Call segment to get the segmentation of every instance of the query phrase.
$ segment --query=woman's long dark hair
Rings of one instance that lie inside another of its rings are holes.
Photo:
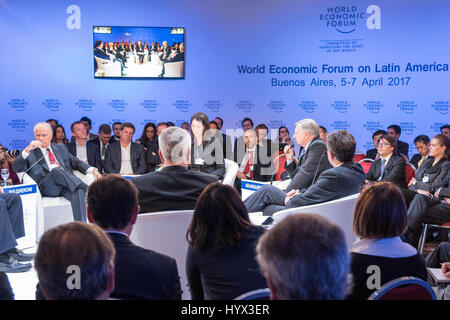
[[[146,124],[143,130],[143,132],[139,140],[140,140],[140,143],[143,144],[151,141],[147,138],[146,133],[146,131],[148,127],[152,127],[154,130],[154,135],[153,140],[156,136],[156,131],[157,133],[156,125],[154,123],[150,122]]]
[[[219,183],[214,183],[207,186],[201,194],[196,204],[192,220],[188,228],[186,236],[187,241],[191,244],[194,250],[213,250],[218,248],[233,247],[237,245],[246,237],[247,231],[251,224],[247,210],[236,190],[230,186]]]

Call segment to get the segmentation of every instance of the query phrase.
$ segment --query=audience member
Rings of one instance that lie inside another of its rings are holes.
[[[83,117],[79,120],[85,125],[87,133],[87,141],[93,140],[94,139],[98,137],[96,134],[90,133],[90,131],[92,128],[92,121],[87,117]]]
[[[353,245],[351,256],[351,269],[353,276],[353,290],[347,299],[358,300],[365,300],[377,289],[389,281],[405,276],[411,276],[420,278],[426,281],[427,273],[423,259],[416,249],[401,240],[400,236],[404,231],[407,225],[407,217],[406,206],[401,191],[396,185],[386,182],[381,182],[369,186],[363,190],[357,201],[354,212],[353,231],[359,239]],[[375,266],[371,270],[369,266]]]
[[[139,204],[141,208],[141,212],[149,212],[175,210],[188,210],[193,209],[198,198],[203,189],[209,184],[218,181],[216,176],[200,172],[187,170],[191,160],[191,137],[185,130],[178,127],[170,127],[161,132],[158,138],[160,147],[159,155],[164,163],[164,167],[159,171],[152,172],[138,177],[133,177],[131,180],[139,191]]]
[[[450,167],[450,163],[448,160],[448,155],[450,151],[450,142],[444,134],[439,134],[432,138],[430,146],[429,157],[418,169],[415,176],[408,184],[408,189],[403,191],[406,202],[408,206],[416,195],[421,194],[431,198],[438,191]]]
[[[122,299],[177,300],[181,299],[181,290],[177,267],[175,260],[157,252],[139,247],[132,243],[129,238],[139,213],[138,196],[138,191],[132,183],[122,177],[114,175],[109,175],[95,182],[89,186],[87,197],[89,222],[96,224],[108,234],[112,241],[116,250],[115,267],[115,290],[110,294],[112,298]]]
[[[271,294],[271,299],[276,300],[343,300],[349,287],[349,257],[344,234],[341,229],[324,218],[313,214],[289,215],[260,238],[256,248],[258,261],[261,269],[266,278]]]
[[[389,181],[394,183],[401,187],[406,186],[405,165],[405,161],[399,156],[395,155],[395,145],[396,141],[392,136],[385,135],[380,138],[378,145],[378,153],[380,157],[379,159],[374,161],[366,176],[367,181],[371,182],[380,181]]]
[[[122,123],[120,122],[114,122],[113,125],[113,136],[111,137],[109,142],[112,143],[121,141],[120,140],[120,135]]]
[[[319,126],[320,134],[320,139],[322,139],[327,145],[328,133],[327,129],[323,126]]]
[[[144,147],[142,145],[132,142],[132,140],[135,130],[134,125],[128,122],[126,122],[121,125],[120,138],[120,143],[113,143],[107,148],[104,163],[104,169],[105,173],[114,173],[128,175],[143,174],[147,172],[146,155]]]
[[[45,122],[49,123],[52,128],[52,130],[56,130],[55,129],[59,124],[57,120],[55,119],[49,119]]]
[[[181,123],[180,127],[184,129],[189,133],[190,131],[190,126],[188,122],[185,122]]]
[[[114,289],[114,267],[115,251],[114,246],[110,239],[98,226],[77,222],[73,222],[50,229],[44,233],[40,240],[35,259],[35,266],[39,281],[39,287],[46,300],[106,300]]]
[[[59,143],[67,145],[69,144],[69,142],[66,136],[65,130],[63,126],[61,125],[56,125],[53,129],[53,136],[52,143]]]
[[[405,238],[412,246],[417,246],[422,230],[422,223],[443,224],[450,221],[450,169],[447,161],[446,177],[442,178],[434,178],[435,181],[440,180],[440,184],[434,183],[433,192],[422,190],[415,195],[408,209],[408,230],[406,231]],[[428,161],[432,161],[432,159],[428,159],[419,169],[426,166],[429,167],[432,163],[427,163]],[[445,171],[445,169],[441,167],[441,171]],[[447,155],[449,149],[447,147]]]
[[[233,299],[242,294],[252,290],[266,288],[265,278],[260,274],[255,257],[255,249],[258,239],[265,232],[262,227],[252,225],[249,218],[248,213],[237,192],[231,186],[215,183],[208,186],[201,194],[196,204],[192,220],[188,229],[186,237],[189,243],[186,262],[186,271],[192,299],[197,300],[218,300]]]
[[[426,267],[431,268],[441,268],[443,274],[446,278],[450,280],[450,242],[444,242],[439,244],[435,250],[426,258],[425,263]],[[450,287],[448,283],[443,283],[437,285],[435,292],[438,300],[450,300]]]
[[[267,144],[257,144],[257,134],[255,130],[251,129],[247,129],[244,133],[245,153],[235,159],[235,161],[239,166],[239,168],[235,182],[236,189],[240,191],[241,179],[248,179],[258,181],[270,181],[273,170],[271,167],[271,161],[270,152],[267,148]]]
[[[97,147],[100,154],[102,169],[104,165],[104,161],[107,149],[109,147],[111,139],[111,127],[107,123],[100,125],[98,132],[98,138],[91,140],[90,142],[94,143]]]
[[[160,162],[159,156],[157,155],[158,151],[157,133],[156,125],[150,122],[145,125],[143,132],[140,138],[135,142],[143,145],[146,151],[146,160],[148,169],[147,172],[151,172],[155,171],[156,167]],[[154,157],[158,157],[159,161],[155,161]]]
[[[18,178],[17,174],[13,169],[13,164],[16,158],[15,154],[17,154],[18,150],[9,150],[6,148],[0,143],[0,169],[8,169],[9,176],[6,180],[6,182],[2,179],[4,178],[0,176],[0,185],[8,183],[15,185],[16,185],[21,183],[19,178]]]
[[[269,206],[264,209],[264,215],[271,215],[275,212],[290,208],[305,206],[334,200],[354,194],[359,193],[361,185],[365,182],[364,172],[360,164],[352,162],[356,147],[356,142],[351,134],[344,130],[337,130],[328,137],[328,149],[327,153],[328,159],[333,168],[324,171],[319,177],[316,183],[312,185],[305,191],[301,193],[296,189],[285,195],[280,189],[276,197],[284,197],[285,206]],[[247,206],[251,212],[260,211],[264,205],[247,201]]]
[[[297,122],[294,137],[299,145],[305,147],[299,157],[297,165],[294,160],[293,148],[286,146],[286,157],[287,161],[285,167],[292,179],[285,192],[272,185],[264,185],[244,201],[249,212],[259,211],[263,211],[269,206],[273,205],[280,206],[284,206],[286,197],[294,194],[298,189],[301,193],[315,183],[317,178],[326,170],[332,167],[326,156],[327,148],[323,140],[319,139],[319,127],[315,121],[311,119],[304,119]],[[267,212],[270,213],[270,207]]]
[[[378,145],[379,141],[382,136],[387,135],[387,132],[383,130],[378,130],[374,132],[372,136],[373,141],[374,149],[371,149],[367,150],[366,154],[366,158],[372,159],[374,160],[378,160],[380,156],[379,157],[378,150]]]
[[[93,142],[87,140],[86,128],[84,124],[80,121],[76,121],[71,125],[71,129],[72,135],[75,139],[75,141],[68,144],[68,149],[71,154],[81,160],[93,167],[97,168],[100,173],[102,172],[102,166],[100,154],[99,149]]]
[[[87,164],[71,154],[65,145],[59,144],[51,144],[52,134],[51,126],[47,123],[43,122],[39,122],[34,127],[34,132],[35,138],[19,155],[16,159],[13,165],[13,169],[17,172],[22,172],[26,171],[37,184],[42,195],[49,197],[55,197],[62,196],[71,202],[72,209],[75,221],[86,221],[86,214],[85,197],[87,185],[74,175],[71,171],[78,170],[83,174],[92,173],[97,180],[101,175],[96,168],[91,167]]]
[[[234,158],[238,157],[243,154],[245,153],[245,148],[244,135],[237,137],[234,142]],[[252,119],[246,117],[241,121],[241,125],[244,132],[249,129],[253,129],[254,125]]]
[[[285,167],[286,159],[284,150],[288,144],[291,148],[295,144],[291,141],[289,131],[287,127],[281,126],[278,130],[278,136],[276,140],[278,143],[278,149],[274,142],[273,148],[272,159],[276,172],[275,172],[273,180],[278,181],[289,179],[289,174]],[[295,166],[298,162],[297,159],[294,157]],[[300,146],[300,151],[304,148]]]
[[[209,130],[209,121],[207,115],[201,112],[198,112],[193,115],[190,122],[191,126],[192,143],[191,150],[191,162],[190,169],[214,175],[219,179],[223,178],[225,172],[225,168],[223,154],[223,147],[220,142],[220,140],[210,134]]]
[[[267,154],[270,156],[272,153],[272,145],[273,143],[271,139],[268,139],[268,127],[264,124],[260,124],[255,127],[255,129],[257,137],[257,144],[264,149],[267,150]],[[277,148],[276,144],[274,148]]]
[[[440,127],[441,134],[445,135],[449,140],[450,138],[450,125],[446,124],[448,125],[444,125]]]
[[[7,194],[2,192],[3,190],[0,186],[0,272],[10,272],[15,273],[28,271],[32,267],[30,263],[25,264],[19,263],[22,262],[33,260],[33,254],[27,254],[16,248],[17,244],[16,239],[23,237],[25,235],[22,204],[20,196],[14,193]]]
[[[395,138],[396,142],[396,149],[400,157],[402,155],[406,156],[409,160],[409,144],[399,140],[399,138],[401,134],[401,127],[397,125],[390,125],[387,130],[387,134],[392,137]]]
[[[418,154],[414,154],[410,161],[411,164],[417,169],[421,166],[424,161],[428,158],[430,149],[430,140],[428,136],[424,135],[419,135],[414,139],[414,143],[416,148],[419,153]]]

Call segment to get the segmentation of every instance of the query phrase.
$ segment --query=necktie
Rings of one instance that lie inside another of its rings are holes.
[[[383,177],[384,172],[385,168],[385,164],[386,160],[385,159],[381,159],[381,172],[379,180],[381,180]]]
[[[375,160],[376,160],[380,159],[380,155],[377,153]]]
[[[101,154],[102,152],[101,156],[102,154],[102,157],[104,157],[106,153],[106,146],[107,145],[103,144]]]
[[[249,151],[249,158],[247,162],[246,166],[243,172],[244,176],[245,175],[250,172],[250,179],[253,179],[253,169],[250,168],[253,166],[253,151]]]
[[[51,164],[58,164],[56,165],[60,166],[55,157],[53,153],[49,147],[47,150],[48,151],[48,155],[50,163]]]
[[[421,156],[423,157],[419,160],[418,165],[419,168],[423,162],[426,158],[426,156]]]

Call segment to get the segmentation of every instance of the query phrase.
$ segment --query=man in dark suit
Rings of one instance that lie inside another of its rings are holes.
[[[141,212],[145,213],[150,212],[176,210],[185,210],[194,209],[195,204],[200,194],[208,184],[219,181],[217,176],[212,175],[198,171],[189,171],[188,167],[191,161],[191,137],[185,130],[177,127],[170,127],[163,130],[158,138],[159,142],[159,155],[164,164],[164,168],[159,171],[152,172],[138,177],[133,177],[131,180],[135,185],[139,191],[139,204],[141,207]]]
[[[380,159],[379,159],[374,162],[366,175],[366,180],[371,182],[380,181],[389,181],[394,183],[401,187],[405,187],[406,183],[405,168],[405,161],[402,157],[395,155],[395,145],[396,141],[392,136],[384,135],[380,140],[378,144],[378,154],[380,155]]]
[[[120,122],[114,122],[112,128],[113,126],[113,136],[111,136],[109,143],[119,142],[120,140],[120,130],[122,123]]]
[[[405,239],[413,246],[417,247],[422,231],[422,224],[425,223],[436,224],[440,225],[450,221],[450,170],[448,170],[446,175],[437,191],[431,197],[423,194],[416,194],[408,209],[408,228],[404,235]]]
[[[419,153],[418,154],[414,154],[410,161],[411,164],[417,169],[421,166],[424,161],[428,158],[430,149],[430,140],[428,136],[424,135],[419,135],[414,139],[414,143],[416,148]]]
[[[107,124],[101,124],[99,128],[98,134],[98,138],[91,140],[91,142],[95,144],[97,147],[100,154],[102,168],[103,168],[106,151],[110,144],[111,134],[111,127]]]
[[[96,224],[108,234],[112,241],[116,250],[115,265],[115,287],[110,297],[118,299],[177,300],[181,300],[181,290],[176,261],[168,256],[137,246],[131,242],[129,238],[138,215],[140,208],[138,204],[138,191],[131,182],[119,176],[109,175],[95,182],[89,187],[87,201],[88,205],[87,209],[89,221]]]
[[[234,156],[235,158],[237,154],[243,154],[245,149],[244,137],[242,136],[237,137],[234,142]],[[252,119],[246,117],[242,120],[241,125],[244,132],[249,129],[253,129],[254,125]]]
[[[30,263],[25,264],[19,263],[32,260],[34,255],[30,254],[27,254],[16,248],[17,244],[16,239],[23,237],[25,235],[22,204],[20,196],[14,193],[8,194],[3,193],[3,190],[0,186],[0,272],[10,272],[14,273],[27,271],[33,267]]]
[[[87,134],[85,125],[80,121],[72,123],[71,127],[72,135],[75,139],[75,141],[68,144],[68,148],[70,153],[74,156],[83,161],[87,163],[92,167],[97,168],[99,172],[102,172],[102,167],[99,149],[93,142],[87,140]]]
[[[146,155],[143,145],[131,142],[135,131],[134,125],[128,122],[126,122],[121,125],[120,139],[120,143],[114,143],[110,145],[105,154],[104,167],[105,174],[106,173],[135,174],[143,174],[147,172]]]
[[[14,172],[27,172],[34,180],[38,184],[40,191],[43,196],[52,197],[62,196],[71,202],[75,222],[76,221],[86,221],[86,211],[85,200],[87,185],[74,175],[72,171],[77,170],[84,174],[89,172],[93,173],[95,180],[102,176],[96,168],[91,167],[86,163],[71,154],[64,144],[51,144],[52,134],[51,126],[45,122],[40,122],[35,125],[34,129],[35,139],[21,153],[16,159],[13,165]]]
[[[328,149],[327,153],[328,161],[332,164],[333,168],[323,171],[316,182],[303,192],[297,190],[284,198],[285,206],[270,206],[265,208],[264,215],[271,215],[275,212],[290,208],[305,206],[334,200],[358,193],[360,192],[360,186],[364,183],[365,179],[364,172],[360,164],[352,162],[356,147],[356,143],[354,137],[348,132],[344,130],[338,130],[328,136]],[[258,208],[253,209],[258,211]]]
[[[409,160],[409,144],[399,140],[399,138],[401,134],[401,127],[397,125],[392,125],[388,127],[388,135],[396,139],[396,149],[398,154],[401,155],[405,155]]]
[[[261,188],[245,200],[245,204],[249,212],[261,211],[272,205],[279,206],[285,205],[285,198],[293,195],[298,191],[303,192],[313,184],[323,171],[332,167],[328,160],[326,154],[327,149],[324,141],[319,138],[320,133],[319,127],[315,121],[311,119],[304,119],[296,123],[294,137],[299,145],[305,147],[300,154],[297,165],[294,160],[293,148],[288,145],[285,152],[287,161],[285,167],[291,177],[291,181],[284,192],[273,186],[269,185],[262,186]],[[268,214],[271,209],[267,209]]]
[[[235,182],[235,188],[240,191],[241,179],[248,179],[258,181],[270,181],[273,170],[271,167],[271,157],[268,150],[257,143],[257,134],[255,130],[251,129],[247,129],[244,133],[245,152],[242,154],[236,154],[234,160],[239,166],[239,168]]]
[[[374,132],[372,136],[373,142],[375,148],[367,150],[366,154],[366,158],[377,160],[377,155],[379,159],[378,150],[378,142],[382,136],[386,135],[387,133],[386,131],[382,130],[378,130]]]

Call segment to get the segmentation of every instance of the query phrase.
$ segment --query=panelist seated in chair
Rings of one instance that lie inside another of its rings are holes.
[[[385,181],[392,182],[403,188],[406,184],[405,167],[405,161],[399,156],[397,156],[395,150],[396,142],[395,138],[385,135],[380,138],[378,145],[378,154],[380,155],[380,159],[374,161],[369,171],[366,175],[366,179],[368,182]]]
[[[244,138],[245,150],[235,155],[235,162],[239,164],[239,169],[237,173],[237,178],[235,181],[235,188],[240,191],[241,179],[248,179],[258,181],[270,181],[271,175],[274,171],[271,167],[271,157],[267,148],[258,144],[257,143],[257,132],[253,129],[247,129],[244,133]]]
[[[102,172],[102,167],[99,149],[93,142],[87,140],[87,131],[85,125],[80,121],[75,121],[71,126],[72,136],[74,137],[74,141],[68,144],[68,148],[71,154],[81,160],[93,167],[97,168],[99,172]]]
[[[142,145],[131,142],[135,131],[134,125],[128,122],[126,122],[121,125],[120,132],[120,143],[114,143],[109,146],[106,151],[104,163],[104,169],[105,173],[113,173],[129,175],[141,174],[145,174],[147,170],[145,149]]]
[[[16,159],[13,165],[13,169],[17,172],[26,172],[37,184],[43,197],[55,197],[62,196],[71,202],[75,222],[76,221],[86,221],[86,208],[85,201],[87,185],[74,175],[72,171],[75,170],[79,171],[83,174],[92,173],[97,180],[101,175],[96,168],[91,167],[87,164],[71,154],[65,145],[61,144],[51,144],[52,132],[51,126],[45,122],[39,122],[34,127],[34,132],[35,138],[19,155]]]
[[[139,192],[139,204],[143,213],[160,211],[181,210],[187,210],[194,209],[196,201],[205,187],[211,183],[218,181],[218,177],[214,175],[201,172],[188,170],[188,167],[191,161],[191,137],[187,131],[178,127],[168,127],[161,132],[158,138],[159,144],[159,155],[163,163],[163,168],[159,171],[152,172],[138,177],[131,178]]]
[[[292,146],[286,146],[286,157],[287,161],[285,166],[292,180],[285,192],[272,185],[265,185],[246,199],[244,203],[247,207],[249,212],[264,211],[269,205],[281,206],[285,206],[285,199],[289,192],[295,190],[304,191],[312,185],[321,174],[323,172],[331,167],[326,154],[327,148],[324,141],[319,138],[319,127],[315,121],[311,119],[304,119],[296,123],[294,137],[299,145],[303,147],[297,163],[294,161],[293,150]],[[269,210],[266,214],[274,213]]]
[[[292,190],[286,194],[282,191],[277,189],[272,192],[271,197],[264,198],[250,197],[246,203],[249,209],[254,212],[263,210],[265,215],[271,215],[275,212],[286,209],[316,204],[334,200],[354,194],[359,193],[360,187],[365,181],[364,171],[359,163],[354,163],[353,159],[356,147],[356,143],[354,137],[348,132],[344,130],[337,130],[328,136],[328,149],[327,153],[328,161],[332,164],[333,168],[324,171],[319,177],[317,181],[304,192],[297,190]],[[277,200],[276,202],[284,201],[286,206],[278,205],[269,205],[271,198]]]

